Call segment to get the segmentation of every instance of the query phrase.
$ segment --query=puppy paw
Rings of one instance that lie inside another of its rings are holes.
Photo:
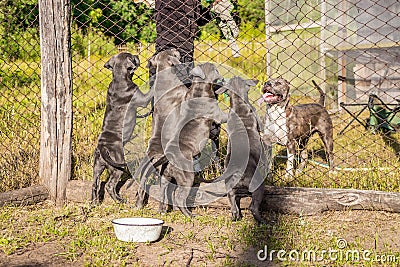
[[[233,222],[240,221],[242,218],[242,216],[238,215],[232,215],[231,219]]]
[[[114,200],[120,204],[127,204],[127,200],[117,195]]]
[[[135,206],[137,209],[142,209],[144,206],[143,201],[136,201]]]
[[[255,219],[259,225],[263,224],[266,225],[267,223],[267,221],[265,219],[261,218],[255,218]]]
[[[100,205],[100,203],[99,199],[92,199],[90,203],[90,207],[95,207]]]

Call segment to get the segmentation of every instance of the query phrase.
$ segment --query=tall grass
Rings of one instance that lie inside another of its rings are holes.
[[[0,159],[0,192],[28,186],[38,182],[39,137],[40,128],[40,71],[39,64],[35,62],[30,63],[18,61],[11,65],[1,64],[0,72],[1,76],[0,85],[0,150],[1,154]]]

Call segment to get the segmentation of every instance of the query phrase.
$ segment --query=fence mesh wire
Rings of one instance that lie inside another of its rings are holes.
[[[27,186],[38,181],[40,109],[40,46],[38,28],[38,9],[36,1],[19,1],[18,4],[12,1],[1,1],[0,6],[0,111],[0,192]]]
[[[318,135],[313,135],[307,146],[309,161],[303,171],[292,177],[284,177],[287,157],[285,146],[275,145],[273,151],[274,159],[272,179],[269,184],[281,186],[334,187],[399,191],[400,171],[399,115],[400,81],[400,30],[400,3],[396,0],[315,0],[309,1],[243,0],[201,1],[201,6],[210,9],[211,15],[205,25],[198,28],[194,40],[194,60],[215,62],[229,66],[249,77],[260,80],[258,87],[249,96],[260,117],[265,118],[266,105],[259,106],[256,102],[261,96],[261,85],[271,78],[282,77],[290,82],[291,105],[317,102],[319,97],[311,81],[315,80],[325,92],[327,97],[326,106],[333,121],[334,131],[334,149],[336,172],[328,173],[325,149]],[[101,127],[104,113],[107,88],[111,80],[111,72],[102,66],[114,54],[124,51],[139,55],[141,66],[135,73],[134,80],[144,91],[148,90],[147,82],[149,77],[146,61],[156,52],[156,10],[153,1],[71,0],[72,21],[71,30],[73,76],[73,179],[92,180],[93,153]],[[37,1],[31,0],[1,1],[0,6],[0,102],[0,191],[6,191],[38,183],[38,169],[40,122],[40,49]],[[149,138],[151,129],[151,117],[139,120],[135,133]],[[174,4],[179,8],[189,0],[160,1]],[[143,154],[147,144],[142,142],[137,148],[139,154]],[[188,14],[170,19],[177,23],[185,19]],[[142,109],[138,113],[146,113],[149,109]],[[226,134],[223,130],[223,139],[226,145]],[[222,104],[227,99],[219,98]]]

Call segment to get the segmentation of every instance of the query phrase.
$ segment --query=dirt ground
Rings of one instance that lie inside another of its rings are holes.
[[[301,250],[305,248],[326,249],[330,247],[334,247],[338,239],[345,240],[347,248],[362,250],[370,250],[376,253],[397,255],[396,262],[386,263],[376,263],[356,264],[360,266],[400,266],[400,214],[384,212],[364,211],[333,211],[314,216],[306,216],[284,215],[273,213],[263,214],[268,222],[267,227],[250,234],[252,228],[242,228],[248,224],[238,225],[212,224],[201,220],[190,222],[169,222],[164,225],[161,237],[158,241],[146,244],[142,243],[134,245],[133,254],[122,265],[120,261],[111,261],[110,266],[255,266],[354,266],[353,262],[347,263],[322,262],[318,263],[281,261],[275,257],[273,261],[262,261],[257,258],[257,253],[267,245],[269,249],[289,251],[291,249]],[[65,237],[44,242],[32,242],[8,255],[2,251],[0,245],[0,266],[89,266],[96,265],[94,259],[82,252],[72,260],[65,257],[68,245],[71,241],[71,237]],[[229,210],[218,210],[209,209],[197,212],[200,216],[204,215],[207,220],[212,220],[212,214],[217,214],[229,217]],[[244,215],[248,222],[252,220],[251,216],[246,209]]]

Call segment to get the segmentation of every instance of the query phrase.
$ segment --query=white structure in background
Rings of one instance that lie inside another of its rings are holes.
[[[265,0],[265,13],[267,48],[267,68],[268,76],[274,74],[271,68],[271,61],[277,60],[276,65],[283,64],[300,64],[301,60],[294,60],[290,62],[279,62],[278,58],[271,59],[274,55],[273,49],[280,44],[275,40],[280,38],[271,38],[275,34],[282,34],[288,31],[303,30],[307,29],[314,34],[320,41],[319,49],[320,53],[319,63],[320,67],[319,76],[323,88],[327,88],[327,76],[343,76],[346,81],[338,81],[337,102],[367,102],[369,93],[374,93],[387,103],[396,103],[395,99],[400,97],[400,2],[396,0],[318,0],[305,1],[279,0]],[[336,73],[328,69],[333,65],[327,66],[327,58],[337,64]],[[333,82],[331,77],[328,82]],[[305,69],[310,66],[304,66]]]

